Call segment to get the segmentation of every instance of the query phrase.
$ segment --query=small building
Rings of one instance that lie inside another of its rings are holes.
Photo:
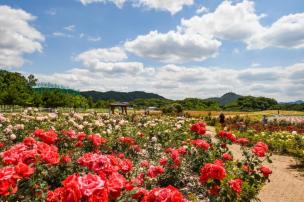
[[[127,102],[115,102],[110,104],[110,108],[109,111],[110,115],[113,114],[114,114],[116,108],[120,108],[121,109],[121,113],[127,115],[127,110],[129,106],[129,103]]]

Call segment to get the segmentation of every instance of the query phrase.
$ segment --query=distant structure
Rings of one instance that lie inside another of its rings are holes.
[[[116,108],[121,108],[121,113],[126,115],[128,114],[127,111],[128,106],[129,108],[129,103],[127,102],[114,102],[116,103],[111,103],[110,105],[109,112],[110,116],[112,114],[114,114]]]
[[[69,87],[62,85],[55,84],[47,82],[40,82],[38,83],[34,86],[33,87],[34,90],[40,92],[48,91],[53,90],[59,90],[66,93],[76,95],[80,95],[80,91],[78,90],[73,89]]]
[[[156,107],[148,107],[146,108],[145,109],[145,115],[149,115],[150,113],[150,111],[155,111],[159,109]]]

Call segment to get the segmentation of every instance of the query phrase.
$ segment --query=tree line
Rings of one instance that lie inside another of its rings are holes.
[[[95,100],[91,97],[85,97],[80,94],[71,93],[65,90],[59,89],[52,89],[38,90],[33,88],[38,81],[32,74],[27,77],[17,72],[11,72],[4,70],[0,70],[0,105],[11,105],[54,108],[58,107],[81,108],[108,108],[110,104],[116,100]],[[304,111],[304,104],[295,104],[291,105],[285,104],[280,104],[274,99],[263,97],[244,96],[222,106],[219,101],[207,99],[189,98],[182,100],[172,100],[160,98],[144,99],[136,99],[130,102],[130,105],[135,108],[142,109],[149,107],[156,107],[163,110],[165,112],[179,112],[183,110],[218,110],[241,111],[255,111],[273,109],[296,110]]]

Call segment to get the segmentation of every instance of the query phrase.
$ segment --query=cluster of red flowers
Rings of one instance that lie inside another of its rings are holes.
[[[236,144],[237,143],[243,146],[247,145],[249,142],[250,141],[246,138],[239,138],[236,140]]]
[[[200,139],[195,139],[197,140],[191,140],[191,144],[197,147],[198,148],[202,149],[206,151],[210,148],[210,146],[208,142],[204,140]]]
[[[230,140],[232,142],[236,142],[237,140],[237,139],[234,134],[233,134],[230,132],[224,131],[220,131],[218,135],[219,135],[219,137]]]
[[[252,152],[259,157],[264,157],[268,151],[268,147],[267,144],[266,144],[262,142],[257,142],[259,143],[256,143],[252,149]]]
[[[76,202],[85,199],[89,202],[108,202],[108,189],[105,177],[101,175],[96,175],[90,174],[84,175],[74,174],[67,177],[62,183],[63,186],[55,189],[54,191],[49,191],[47,197],[46,202]]]
[[[2,157],[2,161],[6,164],[17,164],[18,162],[22,162],[28,165],[32,163],[34,163],[40,160],[48,164],[58,164],[60,161],[58,150],[57,146],[47,144],[43,142],[37,141],[30,137],[28,137],[24,139],[22,143],[19,143],[13,146],[9,149],[6,151],[1,153],[0,156]]]
[[[54,130],[44,131],[40,129],[36,129],[33,134],[35,136],[40,138],[40,140],[48,144],[54,144],[57,139],[58,139],[58,135],[57,134]]]
[[[233,156],[232,155],[228,153],[224,153],[222,156],[222,159],[226,161],[230,161],[233,160]]]
[[[88,138],[93,144],[94,145],[98,147],[99,146],[102,144],[106,143],[107,141],[106,139],[101,137],[100,135],[96,134],[90,134],[92,135],[88,135]]]
[[[263,166],[259,168],[260,172],[264,175],[263,176],[268,178],[271,173],[272,175],[272,171],[266,166]]]
[[[241,193],[242,189],[241,187],[242,185],[242,180],[237,178],[237,179],[230,180],[228,183],[231,189],[237,193]]]
[[[170,148],[166,149],[166,153],[169,153],[174,164],[174,167],[179,167],[181,163],[180,156],[181,155],[183,155],[187,153],[187,150],[183,147],[181,147],[177,149]]]
[[[217,160],[213,163],[208,163],[203,166],[200,171],[200,181],[201,183],[205,183],[209,180],[211,179],[216,180],[223,180],[226,176],[226,172],[222,161],[218,160]]]
[[[200,122],[193,124],[191,127],[191,131],[195,132],[201,135],[204,135],[206,132],[206,124],[202,122]]]
[[[34,168],[32,168],[29,166],[21,162],[18,162],[18,164],[14,166],[7,166],[0,169],[0,195],[2,196],[6,196],[17,192],[17,181],[23,178],[27,178],[34,173]]]
[[[113,155],[105,155],[97,153],[85,153],[85,154],[77,160],[78,164],[88,167],[91,170],[97,173],[101,171],[107,174],[111,174],[115,172],[121,171],[125,173],[131,171],[132,167],[133,167],[132,162],[131,160],[127,159],[120,159]]]
[[[162,188],[156,188],[152,189],[149,193],[145,195],[141,202],[186,202],[179,190],[174,187],[170,185],[168,187]]]

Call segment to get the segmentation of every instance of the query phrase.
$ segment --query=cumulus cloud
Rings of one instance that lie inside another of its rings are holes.
[[[264,28],[260,25],[259,19],[264,15],[257,15],[254,6],[254,2],[249,1],[245,1],[235,4],[230,1],[225,1],[218,6],[215,11],[199,16],[195,16],[189,19],[181,19],[181,31],[188,33],[197,33],[203,35],[207,35],[218,38],[228,40],[245,40],[249,38],[256,33],[263,31]]]
[[[23,54],[27,53],[42,52],[42,44],[40,43],[44,41],[44,36],[30,24],[35,18],[35,17],[21,9],[15,9],[8,6],[0,6],[0,66],[7,67],[19,67],[23,65],[25,61]]]
[[[194,2],[194,0],[173,0],[175,1],[169,0],[135,0],[133,4],[135,6],[142,6],[151,9],[167,11],[171,13],[173,15],[182,10],[184,6],[189,6],[193,4]]]
[[[124,60],[128,58],[126,54],[122,48],[118,47],[112,47],[114,48],[104,49],[93,49],[82,53],[78,55],[75,59],[82,62],[87,66],[88,66],[92,63],[101,62],[116,62]]]
[[[99,72],[105,74],[109,76],[114,76],[128,74],[134,75],[135,74],[142,73],[144,68],[143,64],[139,62],[133,62],[123,61],[128,58],[126,54],[122,48],[118,47],[113,47],[115,48],[103,49],[93,49],[82,53],[76,56],[75,59],[76,61],[80,61],[86,68],[93,72]]]
[[[202,6],[196,10],[196,14],[201,14],[205,13],[209,11],[209,9],[203,6]]]
[[[184,6],[189,6],[193,4],[195,0],[80,0],[81,3],[85,5],[93,3],[105,3],[110,2],[114,3],[117,7],[122,8],[125,2],[131,2],[134,7],[142,7],[150,9],[165,11],[169,12],[173,15],[182,10]]]
[[[261,49],[269,47],[286,48],[304,48],[304,13],[299,13],[283,16],[268,27],[261,24],[259,20],[267,15],[263,14],[257,14],[254,2],[245,0],[235,4],[230,1],[224,1],[212,12],[199,16],[194,16],[189,19],[182,19],[181,24],[179,28],[181,32],[190,33],[195,33],[204,35],[208,35],[217,39],[226,40],[235,40],[242,41],[247,44],[247,49]]]
[[[272,24],[269,28],[265,28],[263,32],[259,32],[250,38],[248,42],[248,49],[260,49],[269,47],[288,48],[293,48],[297,49],[300,48],[304,48],[304,13],[298,13],[296,14],[292,14],[282,17]]]
[[[127,41],[124,45],[126,50],[139,56],[154,59],[162,62],[171,63],[178,63],[190,61],[201,61],[216,55],[217,51],[221,44],[220,42],[214,39],[209,38],[194,34],[195,35],[182,34],[172,31],[165,33],[160,33],[156,31],[153,31],[148,34],[139,36],[135,39],[131,41]]]

